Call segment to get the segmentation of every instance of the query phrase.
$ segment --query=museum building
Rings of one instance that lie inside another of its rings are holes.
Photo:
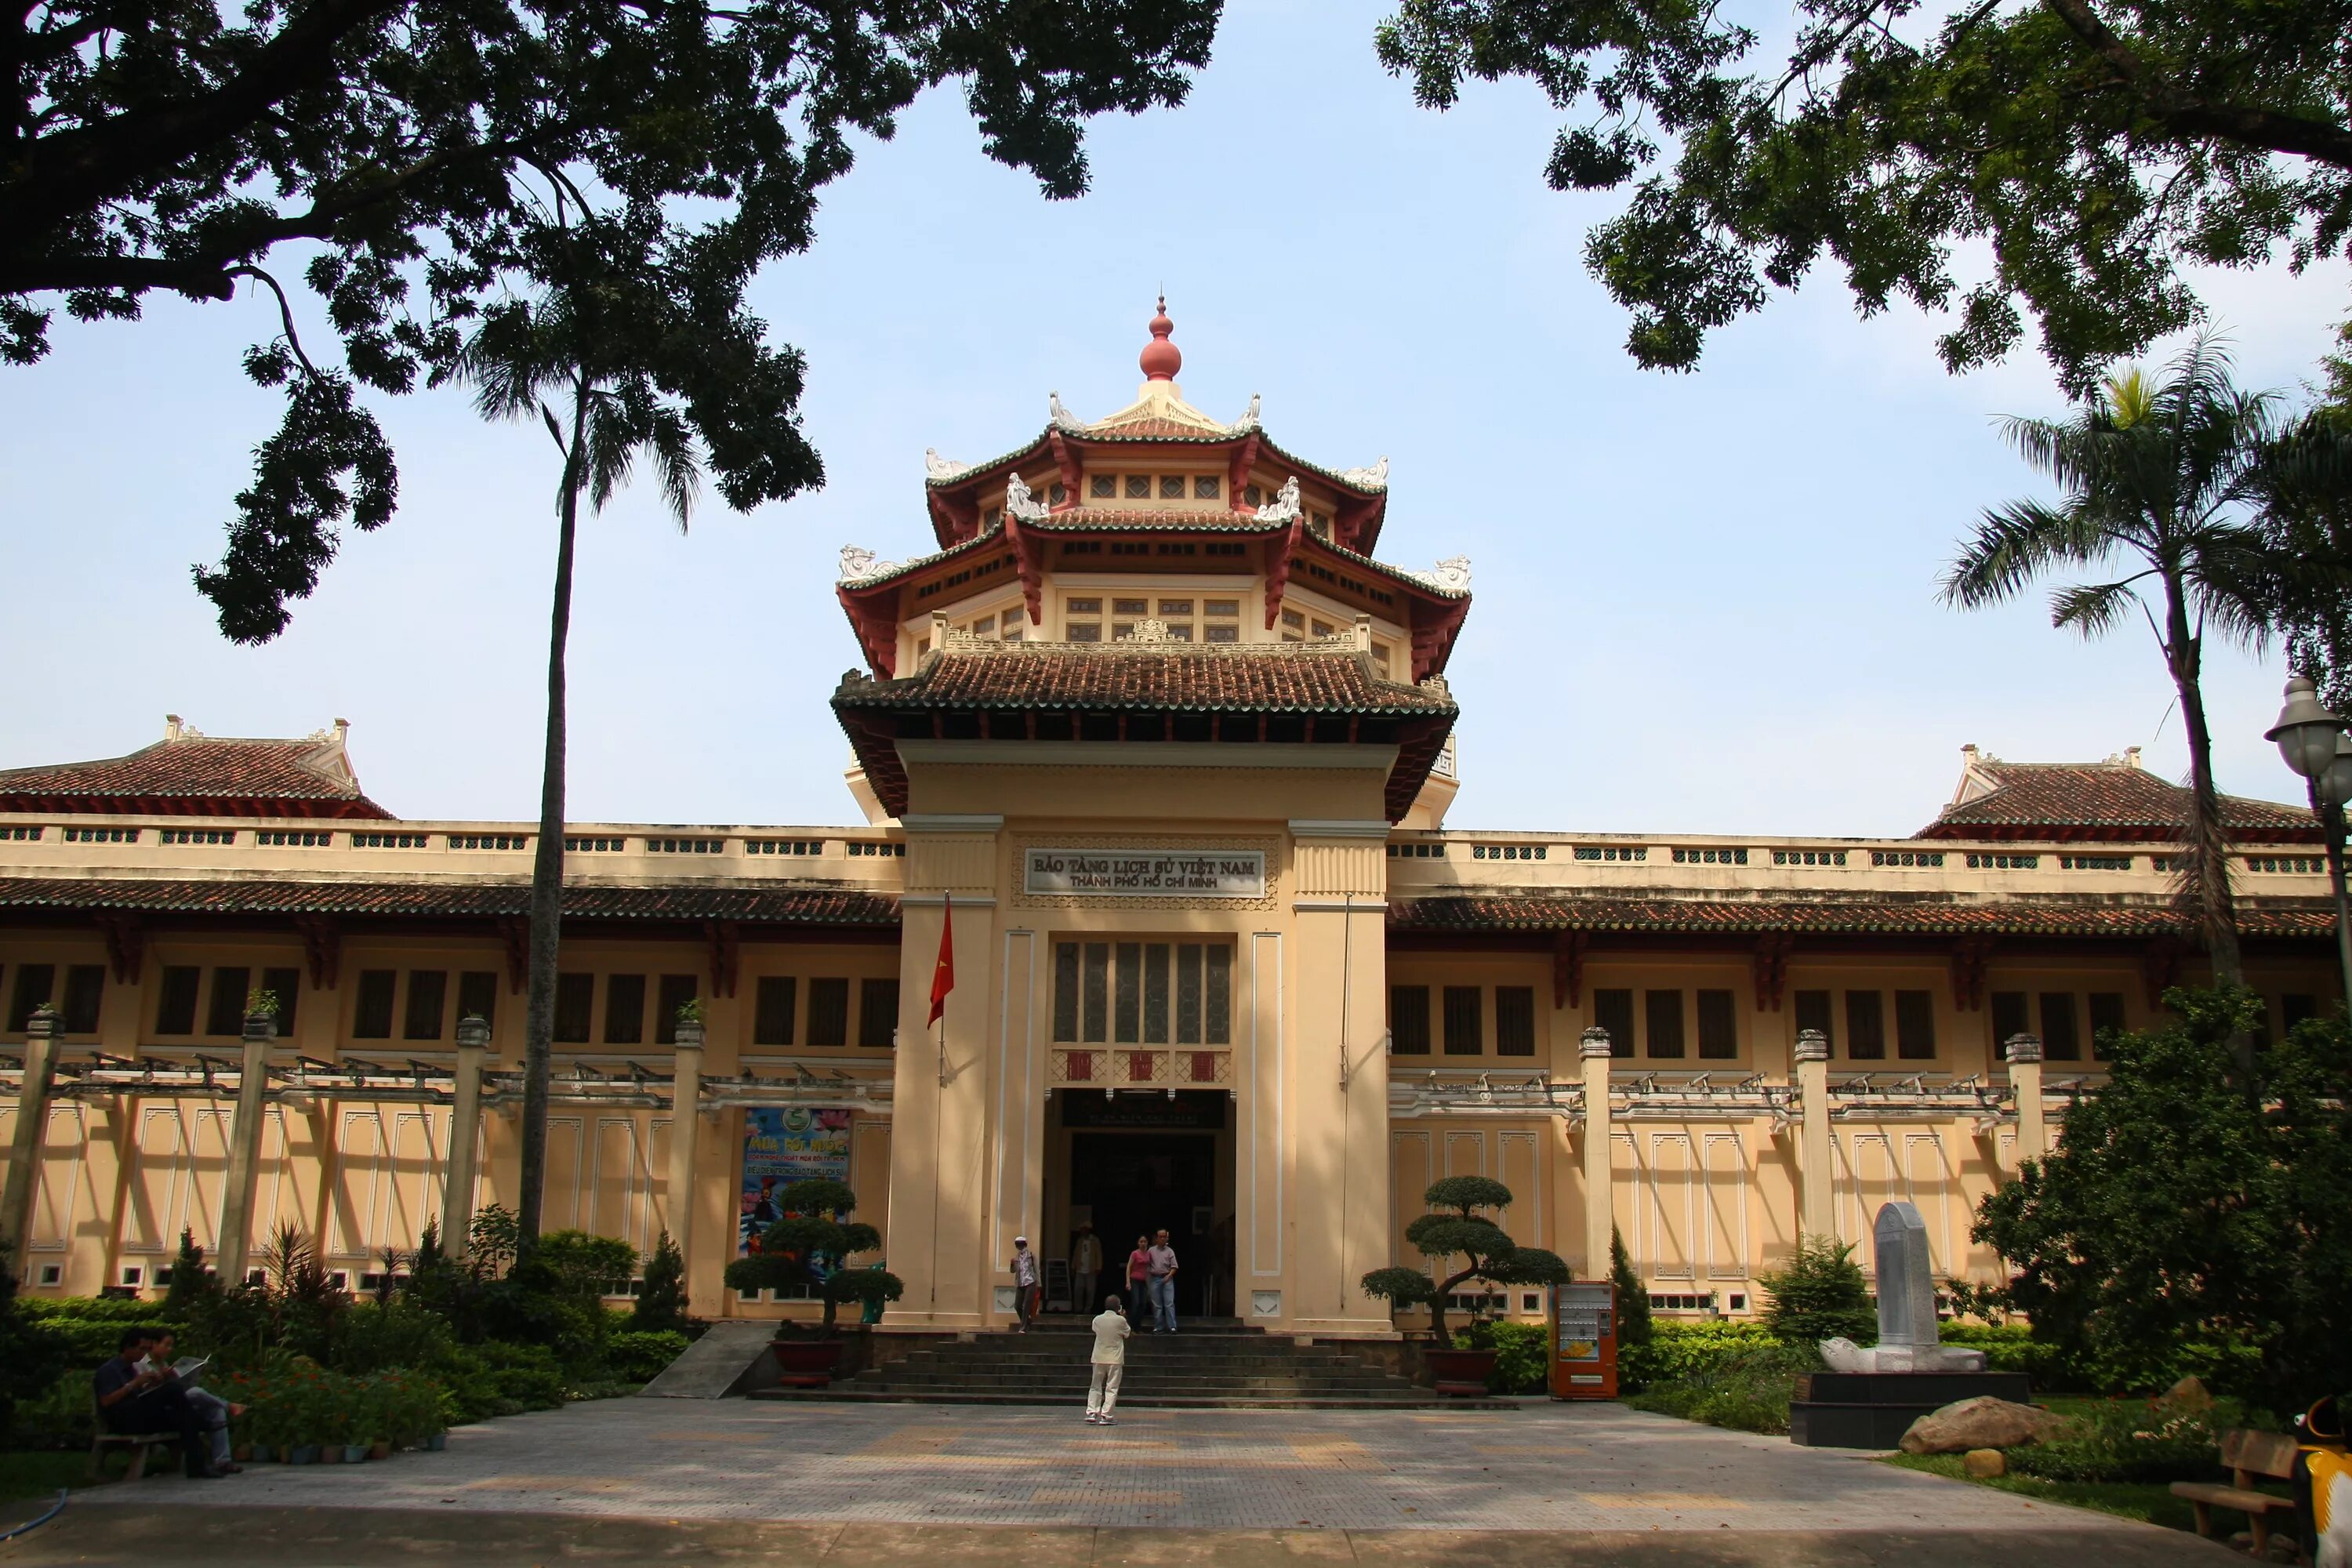
[[[1385,564],[1387,466],[1332,469],[1290,453],[1248,412],[1226,424],[1187,404],[1163,307],[1134,404],[1090,422],[1054,399],[1042,432],[986,463],[927,458],[931,552],[897,563],[845,549],[837,593],[861,659],[832,698],[864,822],[851,826],[571,825],[545,1225],[686,1247],[693,1310],[712,1318],[809,1311],[721,1283],[777,1184],[811,1173],[846,1178],[907,1289],[887,1324],[985,1329],[1010,1321],[1013,1237],[1060,1262],[1083,1221],[1120,1258],[1138,1233],[1168,1228],[1184,1262],[1181,1308],[1308,1335],[1391,1332],[1361,1275],[1418,1258],[1402,1238],[1433,1178],[1471,1172],[1509,1185],[1508,1228],[1594,1274],[1617,1226],[1661,1310],[1738,1314],[1801,1233],[1870,1244],[1869,1215],[1895,1197],[1918,1205],[1939,1274],[1987,1276],[1969,1211],[2100,1079],[2102,1035],[2151,1024],[2164,989],[2202,972],[2170,892],[2185,793],[2125,755],[2084,764],[2012,763],[1968,747],[1952,800],[1904,839],[1447,830],[1459,778],[1446,666],[1471,608],[1469,563]],[[456,1236],[482,1205],[515,1205],[531,823],[403,819],[362,792],[341,724],[300,740],[223,740],[172,719],[162,740],[121,758],[0,772],[0,1121],[22,1279],[36,1295],[163,1288],[184,1227],[234,1277],[278,1226],[299,1226],[352,1289],[371,1286],[430,1219]],[[2276,1031],[2338,1003],[2319,831],[2300,807],[2228,800],[2246,965]],[[951,921],[956,982],[938,1026],[927,1023],[943,925]],[[246,1025],[254,991],[278,999],[274,1037]],[[1512,1290],[1496,1306],[1532,1316],[1540,1296]]]

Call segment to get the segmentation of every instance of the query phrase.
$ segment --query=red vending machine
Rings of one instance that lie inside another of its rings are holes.
[[[1552,1325],[1549,1391],[1558,1399],[1615,1399],[1618,1394],[1616,1320],[1613,1282],[1604,1281],[1570,1283],[1552,1291]]]

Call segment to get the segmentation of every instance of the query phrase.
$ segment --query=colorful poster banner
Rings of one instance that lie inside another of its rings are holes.
[[[846,1183],[849,1175],[852,1112],[846,1109],[793,1107],[750,1107],[746,1110],[739,1216],[739,1257],[755,1252],[759,1237],[784,1214],[778,1196],[796,1181],[827,1179]]]

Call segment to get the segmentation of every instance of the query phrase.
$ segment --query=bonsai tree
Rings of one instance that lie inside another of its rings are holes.
[[[822,1332],[829,1337],[834,1332],[839,1305],[852,1300],[864,1304],[898,1300],[903,1292],[903,1281],[881,1268],[849,1268],[848,1258],[879,1248],[882,1239],[874,1226],[845,1218],[857,1205],[855,1192],[845,1183],[818,1179],[797,1182],[783,1189],[776,1202],[785,1215],[760,1237],[758,1252],[730,1263],[724,1273],[728,1287],[741,1291],[812,1287],[823,1306]]]
[[[1478,1211],[1507,1209],[1514,1196],[1504,1184],[1479,1176],[1453,1176],[1433,1183],[1423,1193],[1428,1211],[1407,1226],[1406,1240],[1433,1260],[1465,1259],[1465,1266],[1435,1282],[1427,1272],[1396,1266],[1370,1271],[1360,1281],[1366,1293],[1388,1300],[1392,1310],[1427,1305],[1438,1344],[1450,1344],[1446,1316],[1446,1298],[1467,1280],[1477,1279],[1498,1285],[1558,1286],[1568,1283],[1571,1274],[1561,1258],[1545,1248],[1519,1247],[1497,1223]]]

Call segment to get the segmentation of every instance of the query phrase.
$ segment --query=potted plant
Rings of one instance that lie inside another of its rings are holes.
[[[1422,1254],[1446,1268],[1445,1259],[1462,1258],[1465,1266],[1436,1281],[1425,1271],[1393,1266],[1366,1273],[1360,1285],[1367,1293],[1389,1301],[1392,1310],[1426,1305],[1432,1316],[1432,1341],[1423,1354],[1439,1393],[1472,1395],[1486,1392],[1496,1358],[1492,1327],[1483,1312],[1474,1313],[1465,1340],[1457,1342],[1448,1329],[1447,1300],[1466,1281],[1477,1280],[1500,1286],[1562,1286],[1570,1279],[1564,1260],[1547,1249],[1518,1246],[1498,1224],[1479,1211],[1501,1211],[1513,1202],[1513,1194],[1504,1184],[1479,1176],[1453,1176],[1433,1183],[1423,1193],[1428,1211],[1407,1226],[1406,1238]]]
[[[873,1226],[846,1219],[858,1199],[848,1184],[830,1180],[804,1180],[786,1187],[776,1200],[784,1215],[756,1239],[757,1251],[727,1266],[726,1285],[740,1291],[811,1288],[823,1307],[822,1321],[813,1335],[797,1324],[782,1324],[773,1346],[784,1385],[821,1387],[830,1382],[839,1363],[843,1344],[836,1331],[837,1309],[845,1302],[868,1303],[898,1300],[904,1283],[886,1269],[848,1267],[851,1257],[878,1248],[881,1238]]]

